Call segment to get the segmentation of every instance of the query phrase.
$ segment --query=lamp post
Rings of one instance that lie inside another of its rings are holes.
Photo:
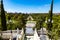
[[[44,22],[46,23],[50,22],[50,19],[47,19],[49,20]],[[51,22],[53,23],[53,19]]]
[[[48,33],[48,34],[51,39],[52,40],[52,28],[49,28],[54,25],[52,25],[53,21],[52,19],[52,22],[49,18],[47,21],[44,22],[47,23],[48,27],[47,25]],[[50,22],[51,22],[51,23],[50,24]]]
[[[52,26],[53,20],[52,21],[49,19],[46,21],[44,22],[47,23],[49,29],[47,29],[51,31],[51,28],[50,27]]]

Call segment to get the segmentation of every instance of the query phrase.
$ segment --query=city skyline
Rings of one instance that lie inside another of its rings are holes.
[[[10,12],[16,12],[29,13],[48,13],[50,9],[51,5],[51,1],[53,0],[4,0],[3,3],[4,3],[4,7],[5,11]],[[56,13],[60,13],[60,6],[59,3],[60,5],[60,0],[54,0],[53,12]]]

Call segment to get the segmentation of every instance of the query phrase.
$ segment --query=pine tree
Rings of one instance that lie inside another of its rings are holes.
[[[3,0],[1,0],[1,29],[2,31],[7,30],[6,22],[6,18],[4,9],[3,4]]]

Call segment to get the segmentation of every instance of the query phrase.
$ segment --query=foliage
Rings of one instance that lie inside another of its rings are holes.
[[[45,14],[41,13],[29,14],[16,13],[6,13],[6,20],[9,21],[8,19],[10,18],[8,18],[10,15],[11,18],[9,19],[13,21],[12,22],[8,24],[7,23],[7,28],[8,30],[12,30],[13,28],[13,30],[17,28],[21,29],[22,27],[25,28],[25,25],[27,20],[26,20],[29,15],[31,15],[34,19],[35,22],[36,20],[36,28],[39,29],[40,29],[40,21],[43,20],[44,20],[42,26],[43,27],[47,28],[48,29],[47,23],[44,22],[47,20],[48,20],[48,13],[43,13]],[[52,38],[56,40],[56,39],[60,37],[60,14],[53,14],[53,23],[52,32],[50,34],[52,33]],[[43,17],[43,18],[42,19],[42,17]],[[45,17],[45,18],[44,19],[44,17]],[[0,22],[1,22],[1,21],[0,20]],[[1,25],[1,24],[0,23],[0,25]]]
[[[1,0],[1,29],[3,30],[7,30],[6,23],[6,18],[4,9],[3,4],[3,0]]]

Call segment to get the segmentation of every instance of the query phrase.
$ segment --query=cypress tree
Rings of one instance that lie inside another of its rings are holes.
[[[3,4],[3,0],[1,0],[1,29],[2,31],[7,30],[6,22],[6,18],[4,9]]]
[[[52,28],[52,22],[53,10],[53,1],[55,0],[52,0],[51,4],[51,8],[49,12],[49,17],[50,21],[48,21],[48,27],[51,32]]]
[[[49,16],[48,25],[48,30],[50,34],[47,34],[50,36],[48,37],[52,39],[51,40],[53,39],[51,38],[53,38],[51,33],[52,31],[52,26],[53,28],[52,22],[53,10],[53,1],[55,0],[52,0],[51,4],[51,8],[49,12]]]

